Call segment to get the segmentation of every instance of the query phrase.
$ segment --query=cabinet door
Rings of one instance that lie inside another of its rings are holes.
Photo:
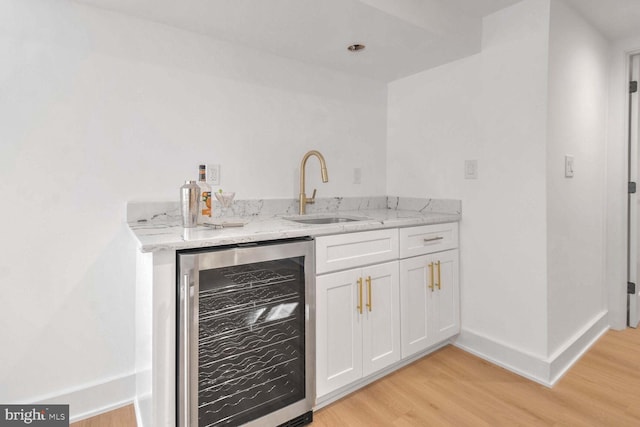
[[[434,293],[433,310],[432,309],[433,319],[432,323],[433,329],[433,343],[445,340],[460,332],[459,293],[459,286],[458,271],[459,269],[458,250],[451,250],[435,254],[432,260],[435,264],[436,272],[436,289]]]
[[[363,303],[362,311],[364,312],[364,282],[361,296],[358,280],[361,276],[359,269],[318,276],[316,280],[316,376],[317,398],[361,378],[362,374],[362,316],[358,310],[358,306],[361,298]]]
[[[362,275],[365,285],[365,302],[363,318],[363,376],[366,376],[399,361],[401,356],[400,345],[399,276],[398,261],[386,263],[363,268]]]
[[[429,315],[435,288],[431,278],[431,270],[429,266],[431,258],[427,256],[420,256],[401,260],[400,265],[401,325],[401,339],[402,357],[405,358],[426,349],[432,342],[430,335],[431,323]]]

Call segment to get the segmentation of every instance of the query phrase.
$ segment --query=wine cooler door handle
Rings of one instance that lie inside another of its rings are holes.
[[[182,375],[182,412],[182,427],[191,427],[191,409],[190,382],[191,378],[190,371],[190,352],[191,342],[190,338],[191,308],[191,289],[189,283],[189,274],[183,275],[183,283],[181,287],[181,297],[182,311],[181,327],[182,341],[181,345],[182,355],[181,361]]]

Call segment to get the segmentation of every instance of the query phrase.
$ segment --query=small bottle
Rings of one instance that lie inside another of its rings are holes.
[[[211,207],[212,203],[211,196],[211,187],[206,181],[206,165],[199,165],[199,178],[198,185],[200,189],[201,199],[199,212],[198,217],[198,223],[203,224],[209,222],[212,215],[212,211]]]

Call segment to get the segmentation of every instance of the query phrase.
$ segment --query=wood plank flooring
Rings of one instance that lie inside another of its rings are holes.
[[[609,331],[596,344],[559,382],[552,390],[511,373],[451,346],[442,349],[398,371],[319,411],[314,414],[313,427],[434,426],[586,426],[609,427],[640,426],[640,330],[629,329],[624,331]],[[115,425],[111,413],[71,425],[73,427],[135,427],[135,416],[122,418]]]
[[[136,420],[135,411],[133,405],[129,405],[91,418],[90,418],[77,422],[71,424],[70,427],[136,427]]]

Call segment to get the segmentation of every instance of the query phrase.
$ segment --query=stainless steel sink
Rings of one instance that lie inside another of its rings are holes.
[[[326,218],[309,218],[291,219],[291,221],[306,224],[324,224],[341,223],[357,221],[357,220],[351,218],[337,217],[328,217]]]
[[[346,223],[353,222],[370,220],[370,218],[364,217],[342,216],[309,216],[305,215],[303,216],[289,217],[285,217],[285,219],[291,221],[303,224],[327,224]]]

